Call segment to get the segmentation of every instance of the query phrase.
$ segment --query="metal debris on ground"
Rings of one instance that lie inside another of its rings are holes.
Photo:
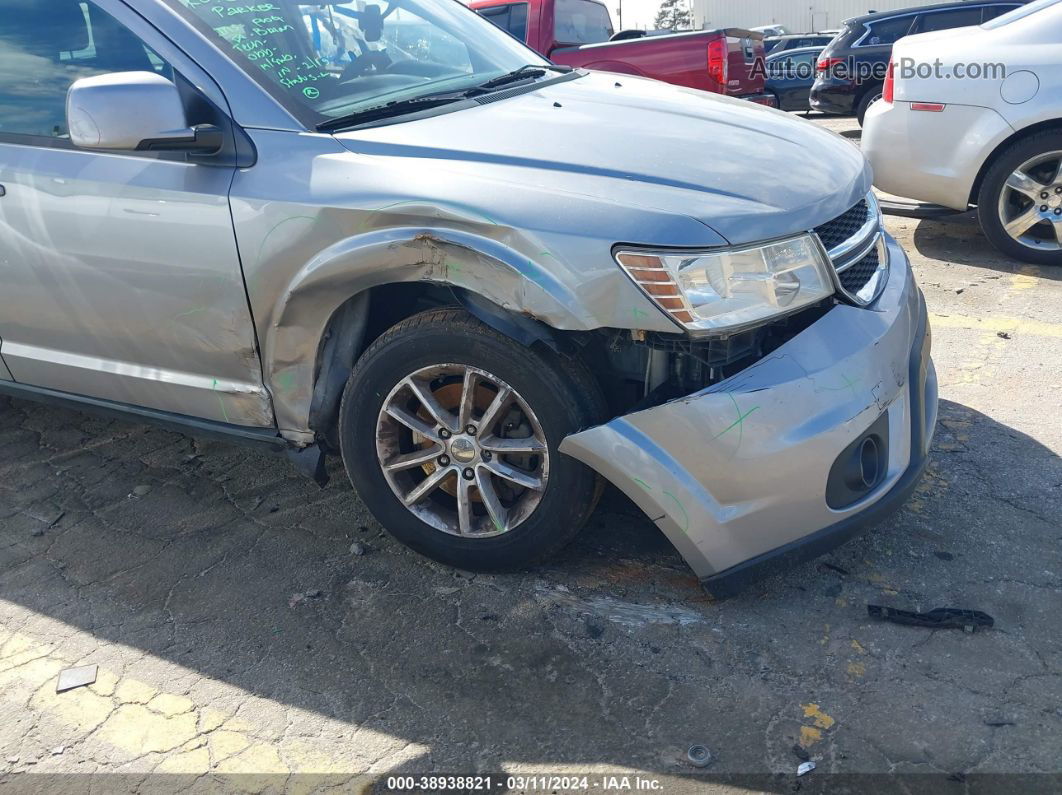
[[[92,684],[96,681],[98,670],[98,665],[92,664],[65,669],[60,671],[57,682],[56,692],[59,693],[72,689]]]
[[[805,775],[816,769],[816,764],[812,761],[805,761],[798,766],[796,774],[798,778]]]
[[[289,608],[293,609],[305,601],[319,599],[323,596],[323,592],[318,589],[308,591],[294,594],[289,598],[288,603]]]
[[[131,492],[132,496],[141,497],[147,495],[151,490],[151,485],[137,485]]]
[[[1011,335],[1005,331],[997,331],[997,337],[1007,340],[1011,339]]]
[[[849,576],[850,572],[846,569],[838,565],[828,562],[822,562],[821,564],[823,567],[835,572],[844,576]]]
[[[994,626],[994,619],[986,613],[974,610],[951,608],[937,608],[924,613],[902,610],[885,606],[867,604],[868,616],[899,624],[934,629],[958,628],[972,634],[979,628],[990,628]]]
[[[50,754],[54,756],[63,754],[65,751],[65,746],[57,746],[51,750]]]
[[[708,748],[702,745],[693,745],[688,749],[687,758],[690,764],[696,767],[703,768],[711,764],[712,760],[712,756]]]

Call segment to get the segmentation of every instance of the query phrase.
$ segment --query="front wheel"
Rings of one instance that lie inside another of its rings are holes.
[[[1062,132],[1044,132],[1015,143],[1001,153],[986,172],[977,198],[979,222],[984,233],[998,250],[1018,260],[1044,265],[1062,265]]]
[[[367,507],[391,534],[412,548],[442,563],[469,570],[512,570],[536,564],[571,540],[592,513],[598,492],[596,475],[582,464],[556,450],[564,437],[600,419],[602,400],[596,385],[580,363],[549,351],[523,347],[458,309],[444,309],[418,314],[396,325],[375,341],[357,363],[345,388],[340,411],[340,447],[348,475]]]

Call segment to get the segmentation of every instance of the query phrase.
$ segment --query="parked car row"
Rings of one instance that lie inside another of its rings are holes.
[[[886,208],[907,213],[976,210],[984,234],[1000,251],[1021,261],[1062,266],[1062,48],[1062,5],[1055,0],[984,2],[969,1],[872,14],[848,21],[840,35],[825,48],[776,50],[767,56],[766,90],[782,110],[819,110],[855,114],[863,127],[862,148],[875,170],[875,185],[885,192],[932,206],[924,209],[900,202],[888,202]],[[816,62],[814,77],[807,65]]]
[[[755,67],[765,56],[762,34],[742,29],[691,31],[658,35],[632,36],[630,32],[614,33],[608,7],[597,0],[474,0],[468,5],[494,24],[557,64],[652,78],[682,86],[746,99],[762,104],[771,104],[772,98],[764,92],[764,75]]]
[[[881,101],[868,110],[861,146],[874,168],[876,185],[886,192],[963,211],[975,205],[983,233],[999,250],[1019,260],[1048,265],[1062,265],[1062,46],[1062,1],[1040,0],[975,27],[910,36],[897,41]],[[941,68],[904,73],[896,64],[936,62]],[[970,65],[979,66],[979,77],[970,76]],[[994,64],[1005,65],[1005,71],[992,68]]]
[[[861,126],[869,106],[881,98],[888,65],[891,59],[893,45],[904,36],[982,24],[1023,4],[1029,0],[995,0],[988,2],[956,2],[870,14],[847,20],[842,31],[824,48],[816,67],[818,74],[810,93],[810,105],[812,109],[828,114],[855,115]]]

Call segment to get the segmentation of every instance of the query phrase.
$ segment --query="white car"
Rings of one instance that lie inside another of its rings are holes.
[[[874,184],[882,191],[963,211],[976,204],[982,231],[999,250],[1022,261],[1062,266],[1062,0],[1038,0],[977,27],[960,28],[906,37],[895,44],[883,98],[867,111],[861,145],[874,170]]]

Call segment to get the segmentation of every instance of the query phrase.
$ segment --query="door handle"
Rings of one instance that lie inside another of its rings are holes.
[[[6,195],[6,191],[5,187],[1,184],[0,185],[0,197],[2,197]]]

